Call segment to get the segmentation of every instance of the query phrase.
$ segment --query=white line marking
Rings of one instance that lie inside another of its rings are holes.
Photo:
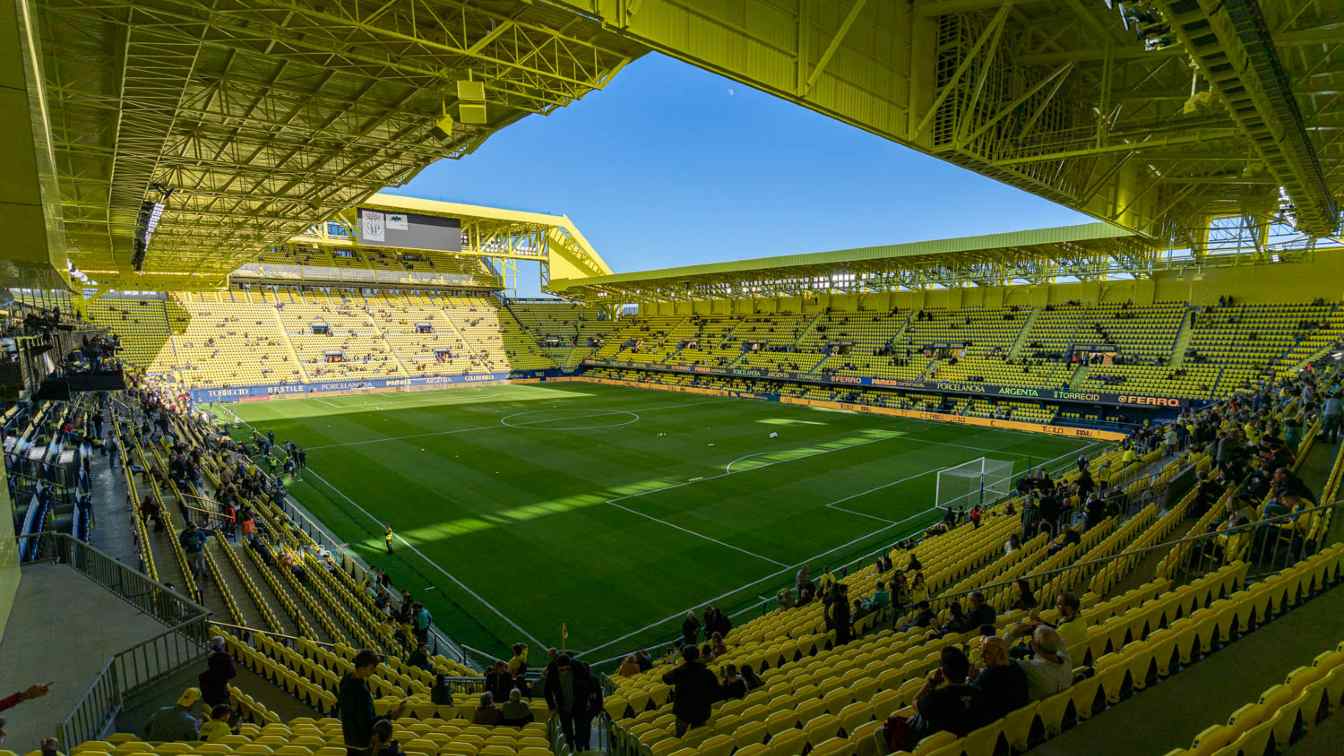
[[[699,607],[719,601],[744,589],[777,577],[803,565],[819,559],[873,537],[894,527],[926,515],[937,509],[932,507],[899,521],[890,523],[881,528],[859,536],[852,540],[766,575],[744,585],[714,597],[699,602],[689,607],[650,624],[575,655],[585,656],[613,645],[641,633],[685,616],[689,612]]]
[[[495,424],[491,425],[412,434],[397,436],[390,436],[347,442],[311,446],[306,448],[310,451],[324,449],[367,445],[402,440],[493,429],[510,428],[515,426]],[[657,405],[637,408],[644,412],[677,408],[697,406],[712,403],[707,401],[696,402],[668,405]],[[603,416],[624,410],[614,410],[590,415],[576,416],[570,420],[580,420],[588,417]]]
[[[357,441],[320,445],[305,447],[309,451],[332,448],[359,446],[384,442],[434,436],[450,435],[460,433],[493,429],[499,427],[495,425],[486,425],[448,430],[386,437]]]
[[[424,561],[505,621],[512,627],[536,644],[538,648],[543,648],[547,645],[527,631],[456,577],[447,571],[436,562],[428,558],[415,546],[394,531],[394,538],[403,544]],[[381,525],[385,522],[376,517],[331,483],[317,472],[309,468],[308,472],[335,492],[346,501],[357,509],[377,525]]]
[[[536,414],[547,410],[535,410],[516,413],[503,417],[499,420],[500,424],[509,428],[524,429],[536,429],[546,431],[575,431],[604,430],[624,427],[640,421],[640,415],[632,411],[616,410],[574,417],[562,417],[528,423],[521,423],[511,422],[513,418]],[[629,416],[626,420],[609,425],[581,426],[552,426],[547,423],[588,419],[622,415]]]
[[[856,544],[872,538],[895,527],[938,510],[936,506],[909,516],[901,520],[890,522],[882,527],[822,552],[714,597],[703,600],[681,611],[637,629],[575,655],[585,656],[672,621],[699,607],[716,602],[751,587],[784,574],[805,564],[811,563]],[[921,473],[838,499],[825,505],[830,508],[859,497],[933,471]],[[1077,447],[1037,465],[1043,467],[1069,456],[1074,456],[1105,442],[1095,441],[1081,447]],[[589,664],[600,664],[623,658],[625,654],[620,655]]]
[[[634,514],[660,524],[670,527],[688,534],[739,552],[746,555],[783,567],[787,566],[782,562],[703,534],[661,519],[635,509],[630,508],[611,500],[604,503],[629,513]]]

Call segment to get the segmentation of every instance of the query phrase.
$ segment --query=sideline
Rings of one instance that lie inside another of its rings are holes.
[[[705,605],[713,603],[813,562],[872,538],[893,528],[936,511],[938,507],[934,506],[897,521],[883,521],[888,523],[882,527],[848,541],[716,596],[698,602],[687,608],[582,652],[576,652],[575,657],[586,656],[682,617],[687,613]],[[851,494],[823,505],[836,510],[838,505],[862,496],[935,471],[930,470],[876,487],[867,491]],[[1089,449],[1108,442],[1102,441],[1092,442],[1039,463],[1032,467],[1044,467],[1067,457],[1085,453]],[[602,664],[623,658],[625,653],[611,658],[587,663],[592,664]]]
[[[536,644],[536,648],[544,648],[548,646],[525,629],[436,562],[425,555],[416,547],[399,534],[394,532],[394,538],[403,544],[412,552],[506,622],[529,640]],[[384,523],[331,483],[324,477],[309,467],[305,472],[311,475],[324,484],[363,514],[371,521],[380,526]]]

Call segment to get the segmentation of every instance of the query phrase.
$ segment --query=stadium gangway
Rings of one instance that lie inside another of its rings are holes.
[[[20,539],[36,539],[35,555],[24,563],[48,562],[68,565],[105,589],[114,593],[140,611],[158,620],[168,628],[162,633],[115,654],[100,671],[53,735],[66,745],[99,738],[108,732],[128,698],[156,682],[187,668],[201,665],[208,653],[208,609],[173,590],[166,588],[145,574],[126,565],[100,550],[65,533],[42,533]]]

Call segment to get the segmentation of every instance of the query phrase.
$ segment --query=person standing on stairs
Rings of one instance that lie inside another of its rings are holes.
[[[386,547],[386,551],[389,555],[393,553],[393,544],[394,532],[390,525],[385,524],[384,527],[385,528],[384,537]]]

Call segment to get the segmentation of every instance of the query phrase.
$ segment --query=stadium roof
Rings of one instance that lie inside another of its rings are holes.
[[[1118,262],[1138,269],[1150,262],[1155,251],[1147,241],[1133,233],[1105,223],[1086,224],[802,254],[785,255],[565,280],[552,280],[550,288],[556,294],[579,299],[614,297],[673,299],[760,294],[776,295],[830,289],[886,290],[971,280],[981,283],[1003,283],[1008,277],[1069,274],[1082,276],[1114,269]]]
[[[390,186],[402,185],[435,159],[468,155],[494,132],[531,113],[548,113],[605,86],[630,60],[657,50],[1163,243],[1198,246],[1211,217],[1232,216],[1293,226],[1316,238],[1338,234],[1344,175],[1344,44],[1344,4],[1278,0],[1124,3],[975,0],[704,2],[680,0],[412,0],[374,4],[348,0],[21,0],[0,6],[0,24],[20,42],[0,49],[0,87],[11,110],[0,122],[0,161],[8,170],[0,211],[7,243],[0,275],[14,281],[25,268],[64,271],[67,259],[87,273],[124,287],[205,286],[262,251]]]

